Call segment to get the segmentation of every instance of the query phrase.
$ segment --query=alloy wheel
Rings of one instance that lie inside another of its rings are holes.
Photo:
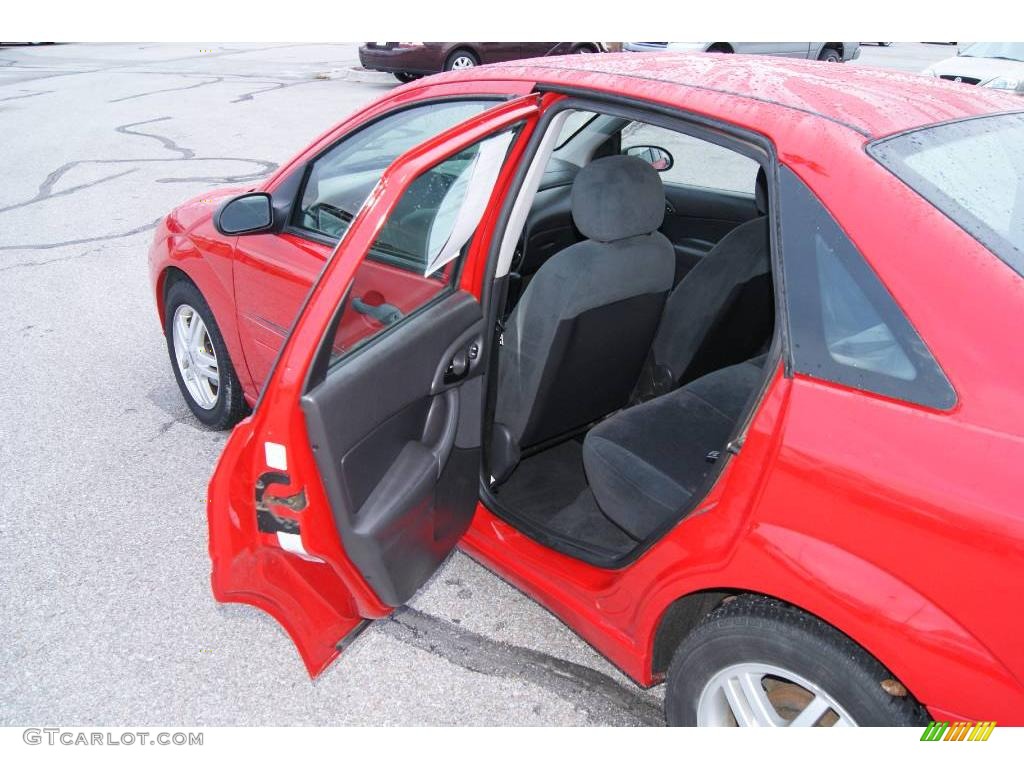
[[[823,689],[792,671],[764,663],[743,663],[730,666],[717,672],[703,689],[697,704],[697,720],[699,726],[733,726],[776,727],[803,726],[848,727],[857,725],[851,716]]]
[[[476,63],[469,55],[462,54],[455,57],[452,62],[451,69],[456,70],[466,69],[474,67]]]
[[[176,366],[187,391],[196,404],[205,410],[213,409],[217,404],[220,388],[220,375],[217,356],[206,325],[201,316],[193,307],[187,304],[182,304],[176,308],[172,322],[172,334]]]

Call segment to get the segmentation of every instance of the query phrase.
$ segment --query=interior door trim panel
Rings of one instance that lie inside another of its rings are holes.
[[[407,601],[443,561],[470,524],[475,506],[481,440],[467,440],[462,422],[479,423],[481,389],[473,383],[480,373],[483,320],[480,305],[472,295],[462,291],[450,294],[349,359],[302,397],[301,404],[310,440],[345,552],[383,602],[395,607]],[[457,363],[457,377],[452,376],[453,363]]]

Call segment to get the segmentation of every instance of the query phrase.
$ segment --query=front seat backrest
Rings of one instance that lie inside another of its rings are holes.
[[[651,351],[651,357],[638,390],[639,400],[660,395],[710,372],[748,359],[761,352],[770,339],[774,321],[774,297],[771,279],[766,173],[760,169],[755,184],[755,200],[758,216],[734,228],[689,272],[670,294]]]
[[[657,231],[664,217],[665,199],[661,179],[651,166],[631,156],[611,156],[592,161],[578,173],[570,195],[574,225],[587,239],[556,253],[539,269],[506,323],[500,360],[495,432],[513,443],[514,452],[564,434],[625,406],[636,384],[673,281],[675,258],[671,243]]]

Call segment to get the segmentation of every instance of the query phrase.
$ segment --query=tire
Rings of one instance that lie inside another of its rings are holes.
[[[842,54],[836,48],[830,47],[823,48],[817,60],[832,63],[842,63]]]
[[[812,724],[831,725],[844,718],[847,724],[863,726],[906,726],[928,724],[926,712],[877,660],[846,636],[816,618],[784,603],[763,596],[743,595],[718,607],[679,645],[668,670],[665,705],[667,724],[679,726],[756,724],[765,725],[806,724],[796,719],[803,712]],[[745,709],[743,703],[752,701],[762,705]],[[749,689],[755,692],[748,698],[741,694]],[[736,709],[751,716],[735,716]],[[730,704],[730,694],[741,706]],[[743,687],[740,681],[756,681]]]
[[[220,330],[206,301],[196,286],[186,279],[178,279],[167,291],[164,314],[164,327],[169,357],[180,390],[188,406],[198,420],[207,427],[223,430],[234,426],[248,411],[240,383],[235,372]],[[218,381],[215,388],[210,378],[200,375],[201,355],[209,360],[211,350]],[[203,336],[190,344],[180,326],[176,329],[174,324],[179,321],[179,309],[181,322],[191,329],[197,318],[202,322],[203,328],[195,327]],[[184,352],[180,361],[176,345],[180,340],[191,353]]]
[[[394,75],[397,80],[402,83],[408,83],[418,79],[423,76],[417,74],[413,74],[405,72],[395,72]]]
[[[458,49],[451,53],[446,60],[444,67],[444,71],[451,71],[457,69],[466,69],[480,65],[479,58],[471,51],[467,49]]]
[[[598,50],[594,45],[590,44],[583,44],[576,47],[572,52],[575,54],[593,54],[598,52]]]
[[[708,48],[707,51],[709,53],[715,53],[730,54],[734,52],[731,47],[727,45],[720,43],[716,43]]]

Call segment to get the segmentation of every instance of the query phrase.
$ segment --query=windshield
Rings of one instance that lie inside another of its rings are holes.
[[[969,57],[1006,59],[1017,61],[1024,61],[1024,43],[1016,42],[978,42],[973,43],[962,51],[959,55]]]
[[[868,149],[874,157],[1024,277],[1024,112],[963,120],[917,130],[875,143]]]

